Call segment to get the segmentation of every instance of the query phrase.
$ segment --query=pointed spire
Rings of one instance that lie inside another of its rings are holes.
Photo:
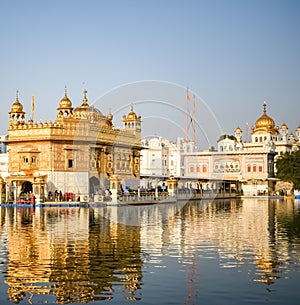
[[[64,89],[65,97],[67,97],[67,85],[65,85],[65,91]]]
[[[86,88],[85,90],[84,88],[83,94],[84,96],[83,101],[83,105],[86,106],[88,105],[88,100],[86,96],[87,92]]]
[[[266,114],[266,108],[267,104],[266,101],[264,101],[263,106],[264,108],[263,113]]]
[[[16,93],[16,101],[19,101],[18,97],[19,93],[19,90],[17,88]]]

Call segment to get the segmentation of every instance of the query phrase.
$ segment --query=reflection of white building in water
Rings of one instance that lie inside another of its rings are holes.
[[[156,259],[160,257],[173,256],[186,263],[188,270],[191,263],[196,269],[199,258],[211,259],[218,255],[220,266],[225,268],[232,267],[238,268],[243,265],[247,265],[250,270],[254,265],[253,281],[271,284],[276,278],[276,274],[283,271],[279,270],[281,262],[292,256],[293,260],[300,261],[296,255],[292,254],[284,237],[279,234],[278,218],[282,217],[286,219],[293,208],[293,201],[287,201],[287,205],[283,207],[280,201],[270,201],[264,198],[244,199],[241,204],[235,200],[211,203],[207,201],[181,206],[179,210],[172,210],[174,205],[167,205],[161,212],[159,205],[153,205],[151,214],[142,210],[139,216],[152,225],[146,223],[141,226],[141,248],[150,251],[155,251]],[[281,249],[279,254],[275,249]]]

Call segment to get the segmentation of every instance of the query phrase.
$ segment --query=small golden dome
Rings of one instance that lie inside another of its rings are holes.
[[[274,129],[275,125],[275,123],[273,119],[269,117],[266,113],[266,103],[265,101],[263,105],[264,107],[263,115],[256,121],[255,125],[256,129],[265,129],[267,130]]]
[[[14,103],[13,103],[11,108],[11,112],[18,113],[23,112],[23,106],[19,101],[18,96],[18,92],[17,90],[16,99]]]
[[[287,129],[288,128],[286,124],[284,122],[281,127],[281,129]]]
[[[71,100],[67,97],[67,91],[65,86],[65,94],[63,98],[61,100],[59,106],[59,108],[63,108],[67,109],[72,108],[72,104]]]
[[[127,118],[131,120],[136,120],[137,119],[137,115],[136,114],[133,110],[133,106],[131,106],[131,110],[128,115]]]
[[[300,131],[300,126],[298,126],[296,130],[296,131]]]
[[[240,127],[239,127],[237,127],[235,131],[237,133],[243,132],[242,131]]]
[[[92,109],[94,108],[89,106],[87,96],[86,98],[87,91],[88,90],[84,89],[83,94],[83,103],[79,106],[76,107],[75,112],[82,111],[86,111],[87,109],[92,110],[94,110]]]

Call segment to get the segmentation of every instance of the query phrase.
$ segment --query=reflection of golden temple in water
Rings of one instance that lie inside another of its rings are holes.
[[[141,272],[140,245],[138,228],[119,225],[115,228],[115,233],[109,230],[108,220],[96,219],[91,210],[82,208],[69,210],[64,208],[59,210],[51,208],[44,213],[27,209],[9,209],[1,211],[2,227],[4,222],[13,223],[13,226],[7,226],[8,244],[7,284],[9,285],[8,294],[10,300],[18,303],[25,298],[26,293],[31,295],[29,299],[35,294],[49,294],[55,296],[58,303],[81,302],[109,299],[113,297],[113,285],[122,287],[124,298],[133,299],[138,299],[135,295],[135,291],[140,288]]]
[[[2,232],[7,232],[8,246],[8,258],[6,282],[9,286],[8,293],[10,300],[17,302],[37,294],[50,294],[60,303],[83,302],[112,299],[118,288],[122,289],[122,298],[130,300],[141,299],[142,268],[145,253],[149,262],[153,258],[157,264],[166,257],[173,257],[186,267],[186,280],[189,293],[186,298],[186,304],[190,303],[194,293],[198,292],[199,274],[199,258],[216,258],[221,268],[238,268],[245,266],[249,277],[254,281],[269,285],[275,282],[285,268],[289,268],[289,263],[284,261],[293,256],[287,240],[285,222],[293,213],[294,204],[291,200],[283,202],[261,199],[253,199],[242,201],[220,201],[212,203],[205,201],[167,205],[135,206],[110,206],[92,209],[81,208],[67,209],[60,208],[38,209],[0,209],[0,215]],[[300,263],[300,259],[294,256],[293,260]]]

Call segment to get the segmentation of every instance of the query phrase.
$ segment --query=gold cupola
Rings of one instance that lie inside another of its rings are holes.
[[[264,102],[263,105],[264,109],[263,111],[263,115],[258,119],[257,120],[255,126],[257,129],[260,128],[266,129],[269,130],[274,128],[275,127],[275,123],[273,119],[266,114],[266,102]]]
[[[17,89],[16,95],[16,99],[14,103],[12,105],[10,113],[9,111],[10,122],[10,126],[15,126],[26,123],[25,122],[25,113],[23,110],[23,105],[19,102],[18,91]]]
[[[18,95],[18,89],[16,94],[16,98],[15,102],[12,104],[11,111],[11,112],[16,113],[22,113],[23,111],[23,105],[19,102]]]
[[[86,109],[90,107],[88,103],[88,100],[86,94],[87,94],[87,90],[85,89],[84,88],[83,95],[83,103],[75,109]]]
[[[65,94],[63,98],[61,100],[59,106],[60,109],[68,109],[72,108],[72,103],[70,99],[68,98],[67,93],[67,89],[65,85]]]
[[[61,100],[58,109],[57,107],[58,115],[57,113],[57,118],[63,118],[71,117],[73,113],[73,109],[71,100],[68,98],[67,93],[67,89],[65,85],[65,92],[64,96]]]
[[[133,106],[132,105],[129,113],[127,117],[128,120],[136,120],[137,119],[137,115],[136,114],[133,110]]]
[[[123,128],[127,130],[138,131],[140,132],[141,128],[141,116],[137,116],[133,109],[133,106],[131,106],[130,111],[127,116],[124,113],[123,118]]]
[[[274,135],[278,135],[278,127],[275,127],[275,123],[273,119],[267,115],[266,107],[267,105],[265,101],[263,104],[263,112],[262,116],[257,119],[255,125],[252,129],[252,133],[254,134],[258,133],[259,134],[270,133]]]

